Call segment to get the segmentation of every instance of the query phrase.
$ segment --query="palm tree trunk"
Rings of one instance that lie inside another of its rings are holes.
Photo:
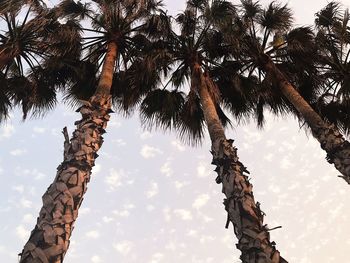
[[[57,168],[58,172],[54,181],[49,187],[42,198],[43,204],[35,227],[21,254],[20,263],[61,263],[68,249],[73,226],[78,216],[78,210],[83,200],[83,197],[87,189],[87,184],[90,180],[91,171],[95,163],[95,159],[98,157],[97,153],[103,142],[103,135],[109,119],[109,114],[111,110],[111,97],[110,92],[117,53],[117,45],[111,42],[108,46],[108,49],[102,70],[99,83],[96,91],[93,97],[78,110],[82,114],[82,119],[76,122],[77,127],[69,141],[68,135],[66,131],[64,132],[66,140],[64,150],[64,160]]]
[[[192,87],[198,90],[199,95],[212,144],[212,151],[213,159],[212,164],[216,165],[215,171],[219,174],[215,182],[222,183],[222,191],[226,197],[224,201],[225,208],[228,213],[227,228],[230,221],[233,225],[235,234],[238,239],[237,247],[241,252],[241,259],[243,263],[287,263],[287,261],[281,257],[279,252],[275,247],[274,243],[270,241],[269,230],[263,222],[264,213],[260,209],[260,204],[255,202],[252,190],[252,185],[244,173],[247,172],[246,167],[238,160],[237,149],[233,145],[233,140],[227,140],[213,100],[208,90],[208,81],[211,81],[208,76],[204,76],[200,70],[199,64],[192,73]]]
[[[342,175],[341,177],[350,185],[350,143],[344,138],[335,125],[330,124],[325,122],[320,116],[299,93],[288,80],[286,76],[279,70],[268,56],[263,64],[263,68],[266,73],[272,74],[279,85],[279,87],[286,98],[303,117],[311,129],[314,137],[319,141],[321,148],[327,152],[327,160],[331,163],[333,163],[335,167]]]

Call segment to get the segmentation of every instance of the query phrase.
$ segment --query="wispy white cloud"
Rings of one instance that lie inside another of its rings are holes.
[[[118,120],[111,119],[108,124],[108,127],[111,128],[111,127],[116,128],[120,128],[122,126],[122,122]]]
[[[12,136],[15,132],[15,127],[13,125],[9,124],[6,124],[0,128],[0,140],[5,139],[12,137]]]
[[[40,134],[44,134],[47,130],[47,128],[43,127],[37,127],[37,126],[33,128],[33,132]]]
[[[185,147],[182,143],[176,140],[175,140],[171,142],[171,145],[177,149],[177,150],[181,152],[185,151],[186,148]]]
[[[172,217],[171,216],[171,211],[169,207],[165,207],[162,211],[164,218],[165,221],[168,222],[170,221]]]
[[[24,242],[28,240],[26,239],[28,239],[30,235],[30,231],[27,229],[21,224],[22,225],[17,226],[15,230],[17,237],[18,237]]]
[[[115,243],[113,244],[113,248],[118,252],[124,256],[127,256],[131,251],[134,245],[132,245],[134,244],[130,241],[125,240],[117,243]]]
[[[92,255],[91,262],[94,263],[102,263],[103,262],[100,256],[96,255],[94,255],[93,257]]]
[[[88,231],[85,235],[86,237],[92,239],[96,239],[100,237],[100,234],[98,230],[90,230],[92,231]]]
[[[31,224],[31,223],[35,222],[36,218],[33,214],[27,213],[29,214],[25,214],[23,217],[22,222],[27,224]]]
[[[110,190],[114,190],[119,187],[123,185],[122,182],[122,177],[126,176],[123,170],[118,170],[118,171],[112,168],[111,170],[110,168],[109,176],[106,177],[105,182],[108,185],[109,189]]]
[[[164,257],[165,256],[161,253],[157,252],[158,253],[153,254],[150,261],[148,262],[151,263],[157,263],[161,262]]]
[[[203,162],[199,162],[197,166],[197,176],[201,178],[208,177],[210,175],[210,171],[208,166],[207,164]]]
[[[160,172],[163,174],[168,177],[169,177],[173,174],[173,170],[170,166],[170,161],[165,162],[162,166],[161,165]]]
[[[22,198],[20,201],[20,205],[24,208],[32,208],[33,204],[32,201],[28,200],[29,199]]]
[[[95,176],[100,173],[100,172],[102,168],[101,164],[95,164],[95,165],[92,170],[92,175]]]
[[[151,182],[149,189],[146,192],[146,196],[147,198],[151,198],[155,196],[159,193],[159,188],[157,183],[155,182]]]
[[[114,143],[118,146],[125,146],[127,143],[122,139],[116,139],[112,141]]]
[[[129,217],[130,213],[128,210],[113,210],[113,212],[112,212],[115,216],[120,217],[125,217],[123,218]]]
[[[158,148],[147,145],[143,145],[142,150],[141,148],[140,154],[146,159],[154,158],[155,157],[160,154],[162,154],[162,151],[159,149]]]
[[[285,156],[284,156],[281,161],[280,164],[281,169],[287,170],[293,167],[294,165],[292,161],[291,161],[289,157]]]
[[[25,188],[24,185],[20,184],[22,185],[16,185],[12,187],[13,190],[21,194],[23,193]]]
[[[155,210],[155,207],[153,205],[149,204],[148,206],[147,204],[146,210],[149,212],[151,212]]]
[[[196,237],[198,233],[198,231],[193,229],[190,229],[187,233],[186,235],[190,237]]]
[[[90,214],[91,210],[91,208],[87,207],[83,207],[79,209],[79,215],[83,215]]]
[[[244,134],[244,141],[249,142],[249,144],[256,144],[256,143],[261,141],[262,139],[262,135],[258,131],[250,129],[251,128],[243,128]]]
[[[104,216],[102,219],[104,223],[109,223],[113,221],[114,219],[112,217]]]
[[[141,140],[145,140],[153,137],[153,136],[149,131],[145,131],[140,134],[140,138]]]
[[[118,210],[114,210],[112,211],[113,215],[115,215],[117,217],[121,217],[125,218],[130,216],[130,211],[135,208],[135,205],[131,203],[127,203],[122,206],[122,209]]]
[[[205,205],[206,205],[210,198],[211,197],[207,194],[201,194],[197,196],[192,205],[193,208],[198,209],[199,209]]]
[[[25,149],[15,149],[11,151],[10,150],[10,154],[13,156],[20,156],[25,154],[26,152],[27,154],[27,150]]]
[[[176,216],[185,221],[189,221],[192,220],[193,217],[191,211],[183,209],[176,209],[173,211]]]
[[[176,180],[174,183],[176,189],[179,190],[186,186],[190,184],[189,181],[180,181]]]
[[[199,240],[201,244],[202,242],[202,244],[204,243],[211,242],[215,240],[215,236],[214,238],[212,235],[202,235]]]

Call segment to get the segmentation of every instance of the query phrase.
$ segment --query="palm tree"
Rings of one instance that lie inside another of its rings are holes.
[[[345,135],[349,135],[350,129],[350,101],[349,97],[350,77],[350,35],[349,22],[350,18],[348,9],[341,11],[341,5],[335,2],[331,2],[316,14],[316,27],[317,31],[316,38],[319,48],[319,69],[322,75],[328,80],[324,82],[324,91],[318,99],[315,104],[316,109],[330,122],[335,124]]]
[[[44,51],[39,51],[42,41],[42,37],[37,33],[43,25],[44,20],[41,15],[46,11],[42,8],[35,8],[30,5],[23,8],[14,5],[6,6],[7,2],[1,4],[0,16],[5,25],[4,29],[0,34],[0,70],[2,87],[1,92],[0,109],[0,120],[6,118],[10,109],[13,104],[22,104],[23,114],[26,115],[29,108],[30,101],[33,101],[33,92],[34,88],[32,83],[26,74],[23,64],[33,67],[37,64],[38,59],[43,55]],[[19,22],[18,15],[20,11],[26,11],[25,16],[23,20]]]
[[[142,0],[138,1],[94,0],[94,6],[90,9],[89,5],[85,5],[69,0],[64,0],[55,10],[56,14],[73,19],[77,17],[90,19],[92,28],[82,28],[86,31],[98,34],[84,38],[86,42],[82,50],[87,50],[83,59],[93,63],[97,69],[102,63],[102,67],[92,96],[87,100],[81,101],[82,105],[78,110],[82,114],[82,119],[76,122],[77,127],[70,139],[65,128],[64,133],[66,140],[64,146],[64,160],[58,167],[56,177],[43,196],[43,204],[35,227],[21,254],[20,262],[62,262],[68,249],[73,226],[78,216],[78,210],[81,204],[89,182],[92,168],[98,155],[97,153],[103,142],[102,136],[105,132],[112,110],[111,90],[115,72],[118,77],[119,72],[128,67],[128,63],[133,59],[133,51],[136,45],[136,34],[143,24],[143,20],[160,7],[160,2]],[[58,61],[54,58],[48,60],[46,68],[41,75],[40,83],[55,85],[55,80],[58,86],[63,85],[64,74],[70,74],[75,62],[67,60],[68,64],[55,69],[49,66],[57,66]],[[74,80],[77,74],[68,75],[66,85],[70,85],[71,89],[75,90],[75,85],[82,85],[82,79]],[[57,75],[45,74],[45,72],[55,73]]]
[[[233,140],[227,139],[223,127],[230,122],[221,107],[222,102],[218,86],[211,77],[209,70],[213,66],[219,67],[221,59],[225,53],[225,47],[222,42],[222,34],[215,29],[217,25],[224,24],[235,18],[235,9],[231,3],[221,0],[208,1],[202,0],[189,0],[186,10],[178,15],[175,20],[180,30],[179,34],[167,26],[171,25],[172,18],[162,14],[155,19],[160,30],[163,34],[160,40],[156,40],[140,62],[149,71],[160,71],[164,77],[169,77],[169,81],[161,87],[148,92],[144,97],[140,105],[140,113],[144,125],[150,127],[157,126],[166,129],[176,129],[182,138],[189,140],[193,144],[199,143],[203,138],[205,121],[210,137],[212,145],[211,152],[213,156],[212,164],[216,166],[215,170],[218,174],[215,182],[222,185],[222,191],[226,197],[224,201],[225,208],[228,213],[227,226],[232,222],[238,241],[237,248],[242,251],[241,260],[246,263],[251,262],[286,262],[270,240],[269,229],[263,222],[264,213],[260,209],[260,204],[255,202],[251,184],[248,179],[246,167],[238,160],[237,148],[233,146]],[[252,102],[246,99],[245,104],[241,102],[236,108],[236,115],[241,116],[248,113]],[[179,90],[187,80],[191,84],[187,93]],[[242,100],[246,97],[242,92],[237,91],[232,93],[239,95]],[[121,103],[128,103],[128,97],[121,97]],[[140,96],[132,101],[139,101],[142,95],[139,91]]]
[[[307,27],[296,28],[290,31],[292,23],[292,12],[286,5],[282,6],[273,1],[264,10],[259,3],[248,0],[242,0],[241,22],[247,30],[240,40],[241,50],[232,55],[243,64],[240,70],[242,75],[250,77],[257,73],[256,77],[264,88],[270,85],[268,94],[274,94],[270,99],[264,94],[258,104],[260,111],[263,109],[263,105],[269,104],[276,111],[291,111],[296,113],[310,128],[314,137],[320,142],[321,148],[327,152],[327,160],[332,163],[346,181],[350,184],[350,144],[342,135],[336,126],[327,122],[310,104],[305,97],[310,94],[312,98],[317,94],[320,81],[316,68],[317,49],[311,29]],[[279,98],[275,102],[273,98]]]
[[[29,4],[23,5],[23,1],[3,1],[0,10],[0,17],[4,20],[5,30],[0,33],[0,75],[2,86],[0,104],[0,120],[6,118],[8,113],[12,106],[21,105],[24,119],[31,110],[33,115],[39,115],[52,108],[56,103],[56,90],[39,83],[42,70],[43,60],[53,57],[64,56],[73,57],[80,48],[80,38],[79,28],[73,20],[68,20],[63,23],[58,22],[55,13],[51,10],[40,4],[40,1],[25,1]],[[18,18],[23,14],[24,16],[23,20]]]

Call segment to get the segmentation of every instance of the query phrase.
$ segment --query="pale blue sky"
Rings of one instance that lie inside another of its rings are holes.
[[[100,155],[73,234],[71,247],[66,257],[65,263],[87,262],[126,263],[138,262],[153,263],[183,263],[226,263],[239,262],[239,253],[235,248],[235,240],[232,229],[225,230],[226,215],[222,204],[223,196],[220,186],[215,183],[215,175],[210,164],[210,144],[208,138],[201,147],[192,148],[182,144],[173,133],[147,132],[140,128],[138,117],[126,120],[113,114]],[[350,234],[349,221],[350,217],[349,186],[337,177],[338,172],[326,162],[324,153],[313,138],[298,128],[296,120],[286,120],[269,117],[265,131],[258,130],[253,123],[228,130],[228,137],[234,138],[239,150],[239,156],[251,173],[256,200],[260,202],[263,210],[267,215],[265,221],[271,228],[282,225],[282,229],[273,231],[271,235],[281,253],[289,262],[308,263],[348,262],[348,248],[350,244]],[[74,121],[80,117],[72,109],[61,106],[41,120],[29,120],[23,123],[17,111],[7,123],[0,125],[0,179],[2,183],[0,187],[0,262],[15,262],[34,224],[41,205],[41,196],[54,178],[56,168],[62,158],[63,137],[60,132],[65,125],[72,132]],[[298,24],[313,23],[314,15],[328,1],[288,1],[296,14]],[[184,1],[170,1],[165,1],[171,13],[184,8]],[[350,2],[342,1],[349,6]]]

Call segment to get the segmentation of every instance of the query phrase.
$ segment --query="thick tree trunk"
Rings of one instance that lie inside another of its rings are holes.
[[[350,185],[350,143],[344,138],[335,125],[327,123],[320,117],[298,92],[288,80],[286,76],[281,72],[271,60],[270,58],[266,58],[266,62],[264,63],[263,68],[266,72],[273,75],[279,86],[283,94],[290,103],[292,103],[296,110],[299,112],[311,129],[314,137],[319,141],[321,148],[327,152],[327,160],[331,163],[333,163],[335,167],[342,175],[341,177]]]
[[[269,230],[263,222],[264,213],[260,209],[260,204],[255,202],[252,190],[252,185],[244,173],[247,172],[246,167],[238,160],[237,149],[232,144],[234,140],[227,140],[225,136],[224,130],[217,113],[212,97],[209,92],[206,84],[208,80],[208,76],[204,76],[200,71],[199,67],[193,70],[192,84],[198,91],[208,129],[212,143],[212,150],[213,160],[212,164],[216,165],[215,171],[219,174],[215,182],[222,183],[222,191],[226,197],[224,201],[225,208],[228,213],[227,228],[230,221],[233,225],[235,234],[238,239],[237,247],[241,252],[241,259],[243,263],[286,263],[287,261],[281,257],[279,251],[275,249],[275,243],[270,241]]]
[[[64,147],[64,161],[59,165],[57,174],[55,179],[43,196],[43,206],[41,210],[35,227],[21,254],[21,263],[61,263],[68,249],[71,235],[75,221],[85,193],[87,189],[87,184],[90,180],[91,171],[95,163],[95,159],[98,157],[97,153],[103,142],[102,136],[105,132],[111,109],[111,100],[110,91],[116,58],[117,52],[117,47],[115,43],[110,43],[104,63],[98,87],[94,96],[79,109],[83,119],[76,122],[77,127],[69,141],[66,131],[64,132],[66,140]]]

